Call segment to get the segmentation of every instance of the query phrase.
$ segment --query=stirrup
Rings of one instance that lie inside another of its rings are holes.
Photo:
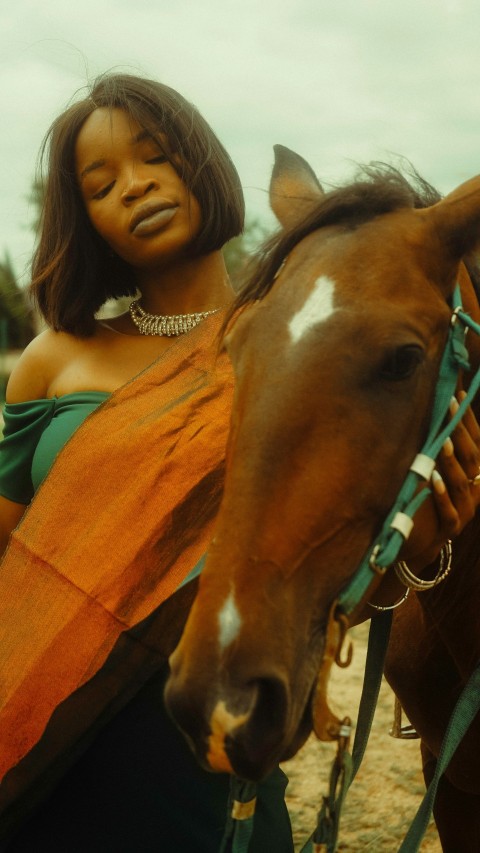
[[[394,718],[392,726],[389,732],[390,736],[399,739],[417,739],[420,737],[414,727],[410,724],[402,726],[402,707],[396,695],[395,694],[394,711]]]

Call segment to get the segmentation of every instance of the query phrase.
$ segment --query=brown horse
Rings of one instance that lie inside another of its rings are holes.
[[[205,766],[252,780],[263,778],[278,762],[294,755],[312,730],[312,699],[325,650],[325,635],[330,608],[379,531],[426,433],[439,364],[451,317],[449,302],[456,280],[460,281],[464,307],[478,319],[478,306],[471,280],[462,262],[478,240],[480,217],[480,178],[473,179],[442,200],[421,193],[393,171],[371,170],[354,184],[324,195],[308,163],[279,145],[271,186],[272,207],[286,230],[271,244],[236,307],[240,308],[225,339],[234,368],[236,383],[224,495],[211,548],[182,640],[171,660],[172,673],[166,690],[167,705]],[[428,777],[454,701],[480,655],[480,622],[477,611],[480,590],[479,557],[474,523],[455,542],[454,569],[439,590],[413,595],[397,612],[388,664],[388,677],[421,738]],[[437,819],[445,851],[480,851],[480,724],[474,724],[453,762],[438,800]],[[452,828],[451,811],[461,802],[463,825]],[[480,362],[479,345],[471,334],[470,355],[474,367]]]

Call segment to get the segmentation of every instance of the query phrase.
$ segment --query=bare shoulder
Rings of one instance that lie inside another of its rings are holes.
[[[47,397],[52,381],[65,363],[72,359],[76,350],[82,346],[82,340],[64,332],[57,332],[47,329],[31,341],[20,357],[11,374],[7,387],[6,398],[8,403],[17,403]]]

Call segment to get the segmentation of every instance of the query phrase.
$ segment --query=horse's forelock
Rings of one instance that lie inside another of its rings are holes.
[[[263,298],[270,290],[280,266],[295,246],[304,238],[314,231],[324,227],[339,225],[350,230],[380,215],[404,208],[424,208],[437,202],[441,196],[407,161],[403,171],[383,162],[375,162],[359,168],[357,180],[347,185],[337,188],[321,197],[316,207],[290,231],[281,230],[266,241],[248,265],[243,284],[226,319],[225,327],[237,311],[249,303]]]

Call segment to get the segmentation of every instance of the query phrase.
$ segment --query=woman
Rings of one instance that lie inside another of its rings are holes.
[[[242,230],[244,209],[238,176],[226,152],[197,110],[167,86],[129,76],[101,77],[86,99],[72,105],[54,124],[49,134],[50,156],[40,240],[33,266],[33,294],[50,328],[28,346],[9,382],[1,487],[1,522],[4,545],[64,444],[68,442],[12,539],[3,565],[10,603],[1,616],[5,632],[2,666],[10,696],[4,702],[0,812],[8,851],[216,851],[221,845],[230,780],[201,771],[163,709],[162,692],[166,658],[174,645],[192,593],[166,614],[162,606],[198,562],[207,547],[220,494],[232,382],[226,358],[217,359],[216,337],[232,294],[220,247]],[[283,801],[284,777],[279,771],[263,785],[254,850],[292,851],[291,830]],[[94,316],[106,298],[131,295],[130,311],[105,323]],[[28,625],[28,655],[18,625]]]
[[[0,812],[5,851],[87,852],[217,851],[222,837],[228,797],[228,778],[201,770],[164,712],[162,693],[167,657],[175,644],[195,587],[183,582],[197,572],[211,535],[222,487],[224,453],[233,381],[225,354],[217,354],[216,338],[232,294],[220,247],[243,228],[243,203],[238,177],[224,149],[196,110],[175,92],[157,83],[123,75],[101,77],[86,99],[72,105],[54,124],[50,133],[50,159],[40,242],[34,261],[32,290],[49,328],[28,347],[10,380],[2,458],[0,517],[4,545],[16,524],[0,574],[0,670],[3,682],[0,718]],[[292,851],[293,845],[283,798],[285,784],[279,770],[261,785],[251,851]],[[132,296],[130,311],[106,322],[94,317],[108,297]],[[445,527],[464,524],[471,509],[457,508],[439,490],[439,508]],[[464,428],[454,439],[461,460],[472,439]]]

